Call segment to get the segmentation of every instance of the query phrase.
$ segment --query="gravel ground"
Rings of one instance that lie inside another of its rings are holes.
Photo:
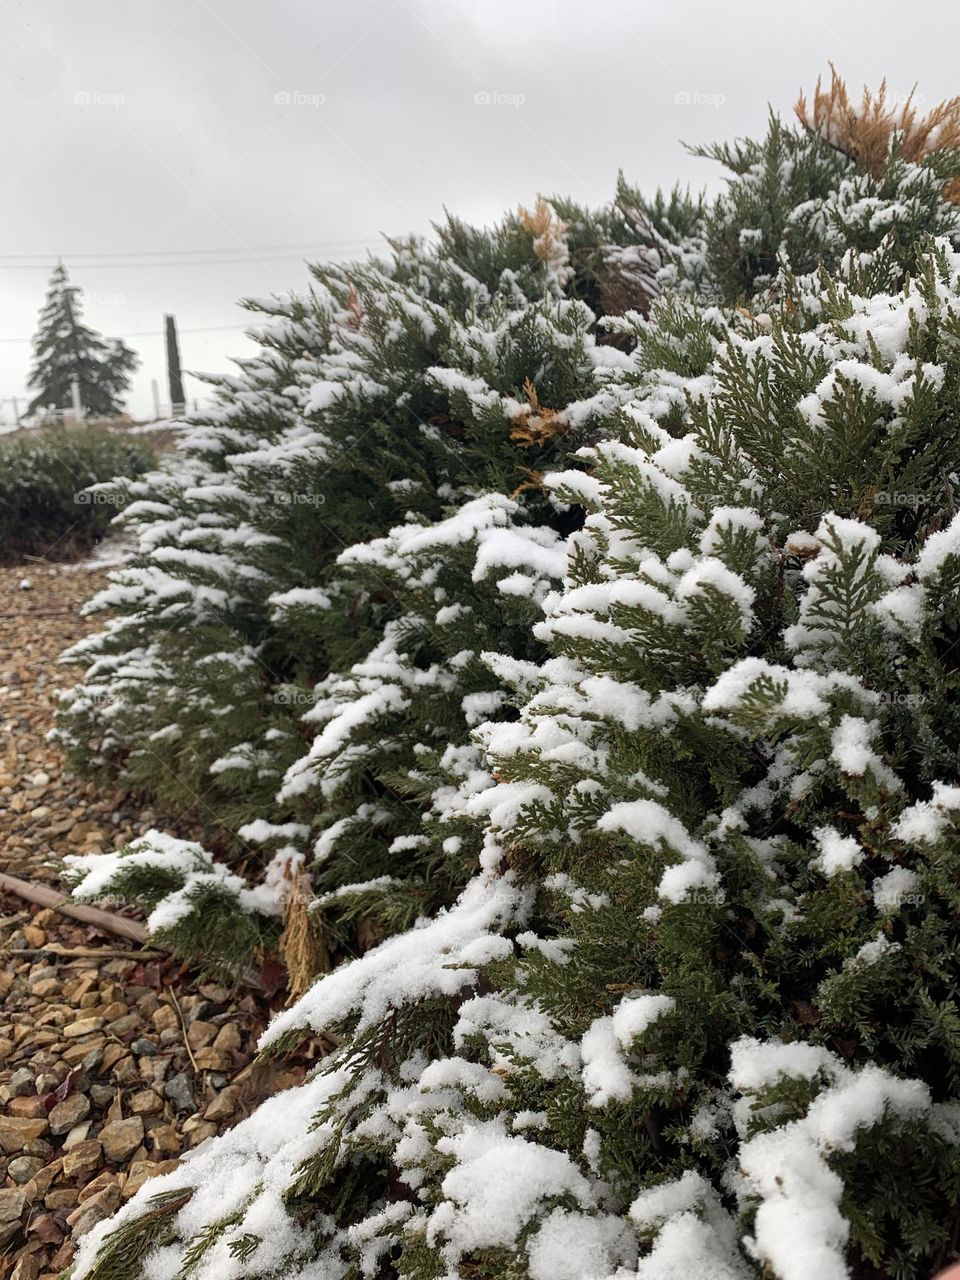
[[[172,1168],[185,1152],[245,1116],[265,1095],[301,1082],[315,1049],[270,1065],[252,1063],[256,1042],[271,1012],[265,992],[242,992],[200,980],[163,952],[151,951],[9,894],[0,897],[0,1280],[52,1280],[70,1263],[78,1238],[132,1195],[149,1177]],[[56,690],[70,685],[76,672],[57,663],[61,650],[101,624],[78,616],[81,605],[105,579],[102,566],[40,566],[0,571],[0,871],[56,888],[62,854],[112,851],[155,824],[176,831],[179,826],[136,804],[121,791],[111,794],[69,774],[55,749],[45,739],[56,705]],[[193,834],[181,821],[180,834]]]

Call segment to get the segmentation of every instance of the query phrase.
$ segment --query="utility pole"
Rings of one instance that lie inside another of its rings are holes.
[[[79,380],[75,376],[71,383],[72,414],[74,421],[79,422],[83,419],[83,409],[80,390]]]
[[[168,379],[172,416],[182,416],[185,409],[185,403],[175,316],[166,314],[164,318]]]

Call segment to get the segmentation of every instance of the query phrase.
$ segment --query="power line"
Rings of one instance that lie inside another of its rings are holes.
[[[187,328],[178,331],[184,334],[192,334],[243,330],[247,330],[254,326],[255,322],[250,324],[214,326]],[[151,336],[163,336],[163,330],[141,331],[120,335],[124,338],[129,338]],[[33,341],[33,337],[0,337],[0,343],[29,343]]]
[[[262,253],[298,250],[331,248],[362,244],[375,244],[381,241],[367,237],[359,237],[341,240],[315,241],[263,246],[230,246],[199,249],[186,249],[107,251],[81,251],[59,255],[73,260],[81,258],[152,257],[165,256],[210,255],[235,252]],[[50,253],[0,253],[0,259],[50,258]]]
[[[190,268],[242,264],[248,265],[260,263],[296,260],[304,261],[304,254],[285,254],[287,255],[249,257],[243,258],[178,261],[135,262],[117,263],[88,263],[78,264],[78,270],[85,272],[93,270],[109,270],[152,269],[168,267]],[[20,270],[50,272],[50,261],[34,263],[8,263],[0,262],[0,271]]]
[[[383,241],[367,238],[357,238],[352,240],[317,242],[305,242],[301,244],[199,249],[180,249],[137,251],[93,252],[56,255],[83,268],[129,264],[116,262],[117,258],[130,260],[129,265],[163,266],[184,264],[170,259],[197,259],[217,263],[231,263],[259,258],[270,261],[297,258],[305,252],[321,254],[343,250],[352,251],[370,247],[382,247]],[[0,253],[0,266],[11,268],[35,269],[49,266],[54,255],[50,253]],[[242,257],[224,257],[225,254],[242,254]]]

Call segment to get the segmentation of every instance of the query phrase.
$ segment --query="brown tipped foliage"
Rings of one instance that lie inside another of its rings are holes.
[[[937,151],[960,148],[960,96],[938,103],[926,116],[920,114],[914,101],[915,87],[903,101],[888,101],[886,80],[875,95],[865,85],[859,106],[851,102],[845,83],[831,62],[831,80],[826,89],[818,77],[811,108],[802,92],[795,106],[796,116],[808,131],[821,133],[829,143],[875,177],[881,176],[895,140],[906,160],[916,163]],[[956,203],[960,199],[960,185],[955,178],[945,188],[944,197]]]
[[[536,388],[528,377],[524,382],[524,390],[529,404],[521,409],[514,418],[515,425],[510,432],[510,437],[524,448],[543,445],[558,433],[565,432],[568,428],[557,411],[540,405]]]

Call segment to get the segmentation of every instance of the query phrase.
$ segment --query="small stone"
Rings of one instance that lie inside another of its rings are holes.
[[[151,1021],[158,1032],[168,1029],[174,1029],[179,1032],[180,1024],[176,1013],[174,1009],[168,1005],[162,1005],[153,1013]]]
[[[158,1124],[150,1129],[148,1137],[152,1150],[162,1155],[168,1156],[179,1153],[181,1146],[179,1135],[172,1124]]]
[[[128,1176],[122,1191],[123,1198],[128,1199],[134,1195],[146,1181],[153,1177],[171,1172],[178,1167],[179,1161],[175,1159],[170,1159],[158,1162],[146,1160],[135,1162],[131,1164]]]
[[[7,1170],[8,1175],[19,1185],[23,1185],[31,1180],[43,1166],[43,1162],[39,1157],[21,1156],[10,1161]]]
[[[83,1094],[74,1094],[55,1105],[50,1112],[49,1117],[50,1130],[53,1135],[57,1136],[67,1132],[89,1115],[91,1107],[90,1100]]]
[[[0,1146],[7,1154],[20,1152],[31,1139],[38,1139],[48,1130],[47,1118],[23,1118],[11,1116],[0,1116]]]
[[[89,1172],[96,1168],[100,1161],[101,1155],[101,1142],[97,1139],[92,1139],[79,1143],[63,1155],[63,1173],[65,1178],[72,1178]]]
[[[223,1004],[229,1000],[230,994],[227,988],[214,984],[201,984],[198,988],[199,993],[208,1000],[217,1004]]]
[[[236,1086],[227,1086],[212,1100],[203,1113],[204,1119],[212,1121],[220,1121],[228,1119],[234,1114],[237,1108],[237,1100],[240,1089]]]
[[[53,1091],[59,1086],[60,1082],[59,1077],[48,1072],[43,1072],[37,1075],[35,1085],[35,1092],[40,1095],[46,1094]]]
[[[64,1140],[62,1146],[62,1150],[66,1151],[87,1139],[92,1123],[88,1120],[71,1128]]]
[[[190,1077],[183,1071],[173,1076],[164,1086],[164,1095],[174,1106],[179,1113],[196,1111],[196,1101]]]
[[[119,1186],[114,1182],[107,1186],[80,1206],[68,1216],[67,1222],[73,1228],[73,1240],[79,1239],[100,1222],[114,1213],[120,1203],[121,1196]]]
[[[52,1158],[53,1149],[51,1144],[46,1140],[42,1138],[35,1138],[24,1143],[23,1150],[23,1154],[35,1156],[42,1159],[46,1162]]]
[[[105,1042],[103,1036],[95,1035],[92,1043],[90,1037],[86,1037],[73,1043],[62,1051],[62,1060],[71,1067],[78,1066],[87,1058],[92,1050],[96,1048],[101,1050]]]
[[[78,1191],[74,1188],[60,1188],[50,1191],[44,1198],[44,1206],[51,1211],[72,1209],[78,1202]]]
[[[104,1047],[102,1066],[102,1072],[109,1072],[120,1059],[126,1056],[127,1050],[125,1045],[116,1043],[109,1043]]]
[[[121,1000],[110,1002],[101,1009],[101,1014],[107,1023],[111,1023],[127,1015],[127,1005]]]
[[[7,1087],[11,1098],[35,1092],[35,1081],[34,1074],[30,1069],[23,1067],[15,1071],[7,1083]]]
[[[161,1111],[163,1107],[162,1099],[152,1090],[146,1089],[132,1094],[127,1101],[128,1109],[132,1114],[142,1116],[155,1114]]]
[[[38,1254],[22,1254],[10,1274],[9,1280],[38,1280],[40,1263]]]
[[[102,1110],[106,1109],[111,1103],[116,1093],[115,1089],[108,1085],[95,1084],[90,1087],[89,1095],[93,1104],[97,1109]]]
[[[195,1050],[205,1047],[213,1042],[218,1033],[218,1029],[214,1024],[198,1019],[189,1026],[187,1032],[187,1041],[191,1048]]]
[[[239,1029],[235,1023],[230,1022],[223,1025],[219,1030],[213,1042],[213,1048],[221,1052],[231,1053],[240,1051],[242,1041]]]
[[[79,1203],[83,1204],[105,1188],[117,1184],[117,1175],[105,1170],[79,1190]]]
[[[8,1223],[20,1219],[27,1202],[27,1197],[24,1191],[17,1189],[0,1190],[0,1223]]]
[[[78,1038],[101,1030],[105,1024],[105,1020],[100,1017],[88,1017],[69,1024],[63,1030],[63,1035],[67,1038]]]
[[[12,1117],[23,1118],[34,1120],[46,1117],[47,1111],[43,1097],[37,1094],[26,1095],[11,1099],[8,1108]]]
[[[116,1063],[113,1069],[113,1076],[120,1085],[132,1085],[138,1081],[138,1074],[137,1065],[132,1056],[128,1055]]]
[[[154,1042],[144,1037],[140,1037],[132,1041],[130,1047],[131,1051],[137,1055],[150,1056],[155,1056],[159,1051],[159,1046]]]
[[[127,1119],[116,1121],[104,1127],[98,1135],[106,1157],[115,1162],[126,1160],[137,1148],[143,1140],[144,1132],[142,1119],[138,1116]]]
[[[97,1072],[103,1062],[104,1051],[102,1047],[91,1049],[81,1061],[81,1067],[83,1071],[89,1074],[93,1074]]]
[[[232,1067],[232,1056],[209,1046],[195,1051],[194,1057],[198,1070],[227,1071]]]
[[[124,1036],[136,1031],[140,1025],[140,1017],[136,1014],[127,1014],[112,1021],[107,1028],[112,1035],[118,1038],[123,1038]]]
[[[6,1037],[0,1037],[0,1064],[4,1063],[13,1052],[15,1046],[12,1040]]]
[[[187,1139],[187,1143],[190,1148],[194,1148],[207,1139],[214,1136],[218,1131],[217,1125],[209,1121],[197,1119],[195,1124],[187,1134],[187,1125],[183,1126]]]
[[[47,978],[30,984],[32,994],[38,997],[45,999],[57,993],[60,989],[60,984],[59,979],[55,978]]]

